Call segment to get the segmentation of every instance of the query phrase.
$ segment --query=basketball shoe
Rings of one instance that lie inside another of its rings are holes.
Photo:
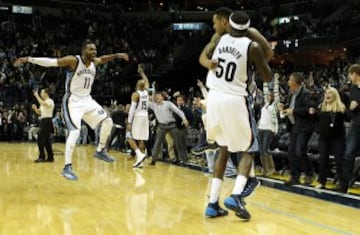
[[[242,196],[240,195],[234,195],[234,194],[229,197],[225,199],[224,204],[227,208],[234,211],[236,215],[242,219],[246,220],[250,220],[251,216],[245,207],[245,203]]]
[[[109,162],[114,162],[114,159],[109,156],[105,148],[100,151],[96,151],[94,154],[94,158],[95,157],[104,161]]]
[[[243,193],[242,191],[241,196],[245,198],[245,197],[249,197],[255,190],[256,188],[260,186],[260,181],[255,177],[249,177],[244,188]]]
[[[205,214],[206,217],[213,218],[217,217],[226,216],[228,215],[228,211],[225,210],[220,207],[218,202],[214,202],[216,203],[209,203],[206,209]]]
[[[62,174],[66,179],[71,180],[77,180],[78,178],[72,170],[72,165],[70,164],[66,165],[65,165],[63,169]]]

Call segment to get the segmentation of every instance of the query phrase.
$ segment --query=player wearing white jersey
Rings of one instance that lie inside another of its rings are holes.
[[[252,97],[249,93],[249,86],[252,82],[250,72],[250,66],[255,65],[257,71],[260,75],[263,81],[271,81],[271,71],[261,48],[259,44],[249,39],[247,30],[250,25],[250,20],[248,15],[243,12],[235,12],[229,18],[229,22],[232,29],[230,35],[226,35],[221,38],[214,51],[211,64],[216,64],[215,69],[208,70],[207,85],[210,89],[207,102],[207,128],[209,141],[216,141],[220,148],[220,153],[217,161],[211,186],[209,203],[205,213],[208,217],[214,217],[219,216],[218,207],[218,203],[222,181],[227,160],[229,156],[229,152],[242,152],[242,157],[238,169],[238,173],[232,195],[225,200],[225,206],[230,209],[236,212],[236,215],[243,219],[250,219],[250,215],[245,207],[242,194],[252,165],[253,155],[251,154],[255,137],[253,129],[255,124],[252,120],[253,108],[250,101]]]
[[[233,13],[232,10],[226,7],[221,7],[216,10],[213,16],[213,27],[215,32],[211,40],[204,48],[199,58],[199,61],[202,66],[210,70],[217,67],[217,61],[211,60],[214,50],[220,39],[224,35],[231,32],[231,27],[229,21],[229,16]],[[267,41],[265,37],[256,29],[250,26],[246,31],[249,38],[254,41],[258,43],[261,47],[268,62],[272,57],[274,53],[270,45]],[[260,185],[260,181],[255,177],[254,163],[250,172],[250,176],[243,191],[242,195],[246,197],[252,194],[255,189]],[[213,212],[206,216],[212,217],[223,216],[228,214],[226,210],[224,210],[218,205],[213,204],[214,209]],[[216,157],[213,150],[209,149],[204,151],[205,152],[209,166],[215,165],[215,161]],[[201,102],[206,106],[206,99]],[[203,118],[206,118],[205,114]],[[200,150],[204,150],[201,147]]]
[[[95,44],[89,40],[85,40],[81,48],[82,52],[81,56],[67,56],[60,58],[50,58],[28,57],[24,57],[17,59],[14,65],[18,66],[27,62],[45,67],[68,67],[71,72],[68,73],[66,81],[66,92],[63,99],[63,107],[64,117],[69,133],[66,141],[65,158],[65,166],[61,174],[67,179],[72,180],[77,180],[78,178],[72,170],[72,157],[76,142],[80,134],[81,120],[87,122],[93,129],[101,123],[100,140],[96,150],[94,156],[102,160],[109,162],[115,161],[107,153],[105,147],[113,124],[112,120],[98,103],[92,99],[90,95],[92,86],[96,75],[96,66],[107,63],[115,59],[123,59],[128,61],[130,57],[125,53],[121,53],[105,55],[96,58],[97,49]]]
[[[136,87],[136,91],[132,93],[131,100],[131,106],[129,112],[127,127],[127,139],[130,146],[136,153],[136,161],[133,165],[133,167],[142,167],[142,164],[146,157],[145,150],[145,145],[144,141],[147,141],[149,137],[149,120],[148,116],[149,94],[148,96],[149,83],[148,79],[140,65],[139,65],[138,69],[141,79],[137,81]]]

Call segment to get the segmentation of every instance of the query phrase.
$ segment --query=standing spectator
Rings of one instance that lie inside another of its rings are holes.
[[[24,111],[19,111],[17,117],[17,131],[16,135],[18,140],[22,141],[24,138],[24,130],[26,123],[26,117],[23,112]]]
[[[343,167],[341,173],[340,180],[340,184],[337,190],[343,193],[347,193],[350,181],[352,180],[353,174],[354,163],[355,157],[359,148],[360,134],[360,106],[359,108],[360,100],[360,64],[355,64],[349,67],[349,77],[353,85],[350,90],[350,104],[349,108],[352,121],[352,124],[347,137],[346,148],[344,158]]]
[[[40,128],[38,136],[38,140],[39,156],[35,161],[35,163],[48,162],[54,162],[51,140],[51,136],[50,136],[53,131],[52,116],[53,116],[54,104],[53,100],[49,96],[49,89],[41,89],[40,97],[37,90],[34,91],[34,95],[37,100],[40,104],[40,108],[33,104],[32,108],[40,117]],[[45,147],[47,152],[48,157],[45,160]]]
[[[173,114],[180,116],[186,128],[189,124],[183,112],[176,107],[172,102],[164,100],[166,96],[163,92],[157,92],[155,96],[156,102],[149,102],[149,108],[153,110],[155,114],[158,124],[156,132],[155,141],[153,148],[152,155],[152,160],[151,165],[155,165],[157,159],[161,151],[161,147],[164,142],[166,133],[170,133],[175,143],[175,148],[178,149],[179,147],[179,141],[177,137],[175,119]],[[178,158],[183,159],[186,157],[184,156],[178,156]]]
[[[289,108],[283,110],[283,105],[279,104],[279,109],[284,115],[288,117],[288,123],[291,127],[290,140],[288,151],[290,166],[291,176],[290,180],[285,183],[289,186],[300,184],[300,175],[302,170],[301,167],[302,165],[306,175],[304,185],[310,185],[313,180],[313,171],[309,157],[307,155],[307,150],[308,142],[312,134],[315,122],[314,117],[309,114],[309,108],[315,105],[310,98],[310,91],[308,90],[302,85],[303,81],[303,76],[299,73],[295,72],[290,75],[288,83],[289,88],[292,94]]]
[[[186,157],[187,155],[187,139],[186,141],[187,135],[187,128],[183,123],[179,116],[175,116],[176,123],[177,129],[178,127],[177,135],[179,142],[180,145],[178,151],[180,156]],[[191,123],[193,118],[191,109],[186,106],[185,105],[185,96],[181,95],[180,95],[176,97],[176,103],[178,108],[184,113],[187,120]],[[180,161],[186,162],[187,158],[183,159],[180,159]]]
[[[270,145],[272,140],[274,136],[278,131],[278,115],[277,105],[280,101],[279,92],[279,79],[280,75],[277,73],[275,73],[275,77],[274,92],[272,93],[269,92],[269,83],[264,83],[263,86],[264,86],[263,90],[265,103],[261,111],[261,116],[259,122],[258,128],[259,132],[258,134],[260,147],[260,158],[263,169],[264,169],[263,174],[269,176],[275,172],[275,168],[273,159],[270,153]]]
[[[315,186],[318,188],[325,189],[326,179],[327,181],[328,164],[329,156],[331,152],[335,155],[336,166],[338,171],[338,175],[341,175],[341,167],[345,146],[345,106],[342,102],[340,96],[338,92],[335,88],[328,87],[325,92],[323,101],[318,110],[314,108],[309,108],[309,114],[316,115],[317,121],[317,130],[320,136],[319,139],[319,150],[320,158],[319,175],[318,179],[319,185]]]

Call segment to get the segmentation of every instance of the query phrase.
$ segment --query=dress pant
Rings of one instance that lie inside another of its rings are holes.
[[[327,174],[329,170],[328,161],[329,163],[329,156],[332,152],[335,158],[335,159],[337,170],[338,175],[341,176],[343,157],[345,148],[345,136],[340,135],[331,138],[320,136],[319,141],[319,152],[320,156],[319,171],[319,175],[318,180],[320,184],[325,185],[325,184],[327,180]]]
[[[51,139],[51,133],[53,133],[53,126],[52,119],[50,118],[42,118],[40,121],[40,127],[38,135],[38,141],[39,155],[39,159],[45,159],[45,148],[46,150],[48,155],[48,159],[53,159],[53,153]]]
[[[181,159],[179,160],[185,161],[183,162],[187,161],[187,128],[178,128],[177,133],[177,137],[179,142],[179,146],[177,150],[178,154],[179,155]]]
[[[155,141],[152,152],[152,157],[153,161],[156,161],[160,155],[160,154],[162,151],[162,147],[165,140],[165,136],[168,132],[169,133],[174,141],[175,147],[175,149],[179,149],[179,141],[177,135],[177,128],[174,121],[174,123],[162,124],[158,124],[156,131],[155,140]],[[180,159],[183,160],[184,156],[180,156]]]
[[[340,180],[340,184],[344,187],[348,188],[349,187],[349,183],[353,176],[354,164],[355,158],[358,153],[359,149],[360,139],[360,125],[352,125],[347,136],[345,153],[342,166],[342,170]]]
[[[311,138],[312,132],[310,131],[302,131],[298,132],[293,127],[290,134],[290,142],[288,150],[288,154],[290,166],[291,175],[292,179],[299,179],[302,171],[304,171],[306,176],[313,176],[313,170],[310,159],[307,155],[308,145],[309,139]]]

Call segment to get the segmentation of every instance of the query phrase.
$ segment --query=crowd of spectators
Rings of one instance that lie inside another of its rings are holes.
[[[78,54],[81,41],[85,38],[92,38],[98,47],[98,55],[121,51],[129,53],[133,59],[129,66],[121,63],[113,63],[99,68],[93,89],[94,95],[112,99],[119,90],[115,89],[118,80],[125,81],[127,76],[132,76],[131,64],[143,63],[146,72],[151,74],[157,61],[162,61],[165,57],[169,61],[173,60],[176,48],[193,37],[201,37],[201,33],[183,32],[174,32],[169,29],[169,22],[158,19],[125,18],[116,13],[108,19],[89,9],[83,11],[63,12],[61,18],[49,15],[19,16],[10,15],[1,16],[0,41],[0,141],[32,141],[37,138],[38,124],[38,119],[31,109],[31,105],[34,101],[32,94],[34,90],[44,87],[50,87],[50,96],[55,99],[57,111],[53,119],[54,129],[54,137],[56,141],[64,141],[66,134],[66,130],[61,118],[60,103],[64,88],[66,69],[44,69],[30,64],[17,68],[11,66],[16,57],[28,55],[33,56],[59,57],[69,54]],[[279,91],[281,103],[289,103],[290,97],[287,83],[290,74],[295,71],[301,71],[305,78],[304,85],[308,88],[315,103],[320,103],[323,97],[324,92],[328,86],[337,88],[345,105],[349,106],[348,93],[350,87],[347,77],[347,66],[355,62],[342,58],[337,58],[328,65],[295,65],[289,62],[272,67],[279,75]],[[253,21],[270,41],[284,38],[315,37],[337,33],[348,27],[344,22],[333,21],[329,23],[315,22],[310,15],[304,17],[299,20],[292,20],[288,23],[272,26],[270,16],[258,14]],[[200,101],[202,97],[200,89],[189,84],[185,89],[176,91],[170,87],[161,89],[167,92],[168,99],[176,103],[176,97],[180,94],[185,97],[187,107],[191,109],[193,117],[188,130],[188,139],[187,150],[199,144],[200,135],[204,132],[201,117],[201,106]],[[127,148],[125,141],[125,122],[129,105],[119,103],[112,101],[105,104],[109,113],[114,119],[114,129],[109,143],[110,147],[121,150]],[[91,131],[84,122],[81,129],[81,136],[78,143],[82,144],[91,143],[96,144],[98,140],[98,129]],[[259,83],[255,107],[258,119],[264,104],[264,97],[262,91],[262,83]],[[130,94],[132,89],[130,83],[121,86],[120,92]],[[358,21],[357,11],[353,10],[346,18]],[[273,88],[274,84],[270,82],[269,87]],[[155,132],[153,123],[151,133]]]

